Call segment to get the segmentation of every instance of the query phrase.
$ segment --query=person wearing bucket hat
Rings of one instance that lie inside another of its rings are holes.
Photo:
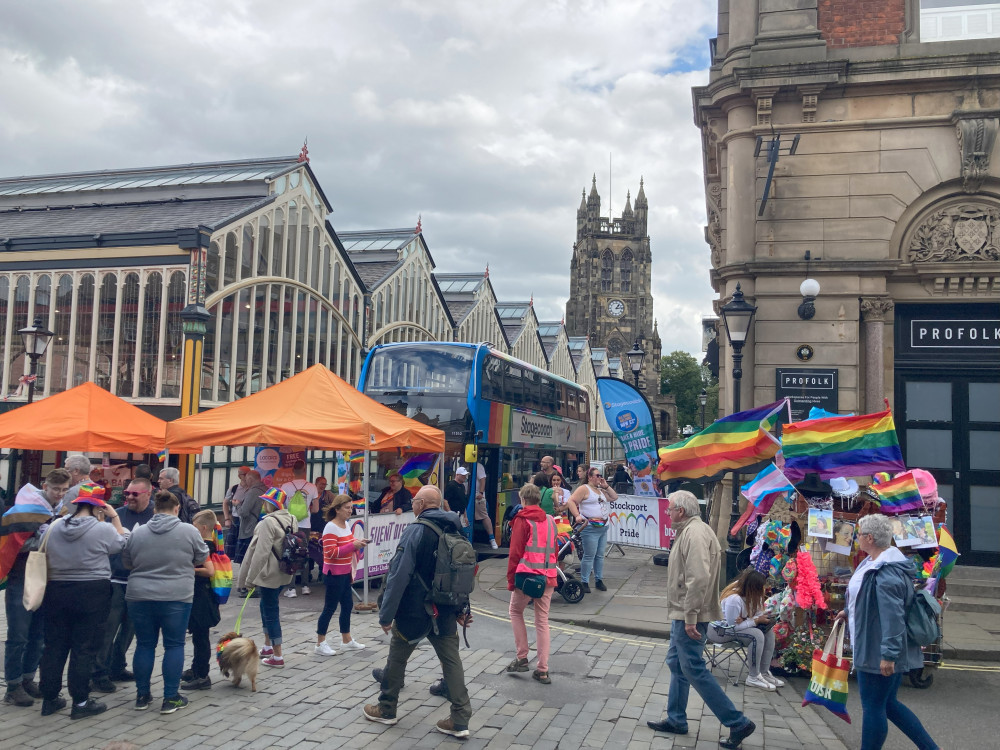
[[[282,668],[284,664],[282,653],[282,634],[280,621],[279,596],[281,589],[292,582],[293,576],[282,571],[280,561],[286,534],[298,532],[297,520],[285,507],[287,500],[286,494],[278,488],[272,488],[260,495],[262,516],[254,531],[253,536],[242,563],[236,585],[239,590],[250,586],[260,591],[260,608],[265,644],[260,653],[264,666]]]
[[[84,483],[72,503],[73,512],[51,524],[47,533],[46,550],[48,578],[42,609],[45,623],[44,648],[40,666],[40,690],[43,699],[42,716],[48,716],[65,707],[66,701],[59,696],[64,668],[69,658],[67,684],[72,701],[71,720],[105,712],[106,704],[89,697],[90,681],[95,659],[103,637],[103,627],[111,601],[111,570],[110,555],[123,551],[128,534],[122,526],[115,511],[104,501],[104,488]]]
[[[804,479],[795,485],[795,489],[806,498],[818,498],[827,497],[832,494],[832,488],[830,484],[821,480],[819,473],[811,472],[806,474]]]

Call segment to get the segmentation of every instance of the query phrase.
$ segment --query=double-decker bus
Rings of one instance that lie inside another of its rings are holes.
[[[516,493],[540,468],[541,457],[551,455],[562,469],[568,483],[574,481],[577,464],[586,463],[592,410],[586,390],[577,384],[502,353],[488,343],[416,342],[383,344],[372,348],[365,361],[360,380],[362,393],[406,416],[442,429],[447,437],[442,485],[452,478],[457,467],[463,465],[469,470],[467,514],[475,534],[487,540],[481,524],[473,523],[477,466],[466,462],[466,446],[476,446],[479,463],[486,469],[486,499],[498,541],[505,508],[518,502]],[[371,486],[376,492],[385,481],[378,470]]]

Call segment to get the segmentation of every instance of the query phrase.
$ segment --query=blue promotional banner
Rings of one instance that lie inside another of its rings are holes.
[[[606,418],[613,432],[624,448],[626,459],[632,471],[636,487],[647,484],[641,479],[653,476],[658,461],[657,446],[653,416],[647,401],[637,389],[625,382],[614,378],[598,377],[597,381],[598,395]]]

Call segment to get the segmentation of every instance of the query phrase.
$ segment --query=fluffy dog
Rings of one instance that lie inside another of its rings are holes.
[[[219,667],[223,676],[231,679],[234,687],[239,687],[244,675],[249,679],[252,691],[256,692],[256,682],[259,666],[259,658],[257,646],[251,638],[243,637],[234,632],[230,632],[220,638],[216,648],[216,655]]]

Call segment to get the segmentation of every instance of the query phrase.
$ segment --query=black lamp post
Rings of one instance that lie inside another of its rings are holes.
[[[43,356],[54,333],[43,326],[41,318],[36,316],[33,324],[19,330],[25,350],[25,354],[30,360],[29,376],[27,382],[28,387],[27,398],[27,404],[32,404],[35,388],[35,382],[37,378],[37,360]],[[28,462],[29,471],[33,471],[34,463]],[[12,459],[11,466],[11,475],[14,475],[14,463]],[[30,481],[37,481],[38,477],[30,477]]]
[[[36,317],[33,324],[19,330],[25,350],[25,354],[30,360],[30,366],[28,384],[27,403],[32,404],[37,374],[37,361],[43,356],[54,333],[44,328],[40,317]]]
[[[707,392],[704,388],[699,395],[699,401],[701,409],[701,429],[704,430],[705,426],[705,410],[707,402]]]
[[[741,410],[740,399],[740,387],[742,375],[742,351],[748,337],[757,308],[746,301],[738,283],[736,289],[730,301],[720,309],[725,326],[728,342],[732,349],[733,409],[734,414]],[[737,557],[740,552],[740,537],[729,534],[727,538],[728,545],[726,553],[726,581],[732,580],[737,575]],[[732,496],[730,530],[740,518],[739,503],[740,486],[738,470],[734,470],[732,477]]]
[[[634,378],[634,383],[637,390],[639,387],[639,377],[646,352],[641,348],[639,339],[636,338],[633,348],[626,353]]]

